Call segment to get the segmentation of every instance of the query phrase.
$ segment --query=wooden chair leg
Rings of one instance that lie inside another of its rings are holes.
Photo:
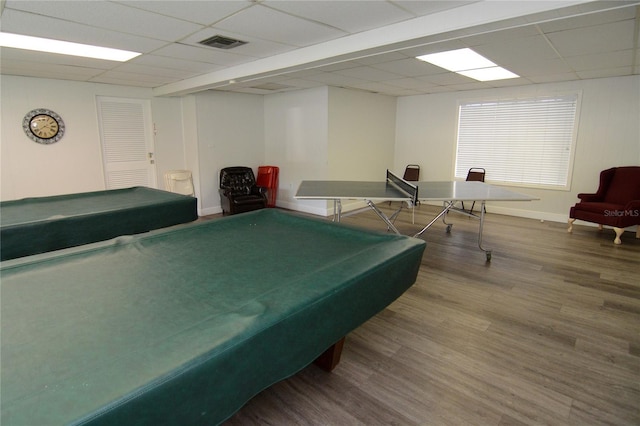
[[[622,228],[615,227],[613,228],[616,234],[616,236],[614,240],[614,244],[618,244],[617,245],[621,244],[621,240],[620,238],[624,231],[624,229]]]
[[[573,227],[573,223],[574,223],[576,219],[572,218],[571,217],[568,221],[568,227],[567,231],[568,233],[572,233]]]

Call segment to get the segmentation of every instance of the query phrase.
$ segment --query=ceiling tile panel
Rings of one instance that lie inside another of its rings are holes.
[[[184,37],[202,28],[203,26],[181,20],[141,10],[116,3],[104,1],[70,1],[66,0],[46,1],[31,0],[27,1],[13,1],[9,0],[5,7],[53,17],[104,29],[169,41]]]
[[[496,7],[497,2],[457,1],[385,1],[363,0],[332,1],[234,0],[226,1],[174,0],[74,1],[7,0],[2,9],[2,31],[137,51],[144,54],[124,64],[2,48],[1,73],[156,88],[157,95],[189,93],[218,87],[222,90],[264,94],[325,85],[354,88],[397,96],[448,91],[639,74],[640,56],[636,32],[640,24],[639,1],[594,1],[564,6],[562,2],[511,2],[503,8]],[[415,56],[469,46],[523,78],[481,83],[416,60]],[[249,42],[234,49],[224,50],[201,46],[198,42],[217,34]],[[442,29],[425,35],[416,29],[427,14],[437,14],[430,18],[442,25]],[[234,74],[247,84],[227,85]],[[533,4],[539,13],[517,13]],[[190,82],[191,75],[199,78]]]
[[[628,50],[609,52],[598,54],[567,57],[566,62],[570,65],[572,69],[579,72],[583,71],[612,68],[619,68],[628,66],[632,63],[634,51],[631,49]]]
[[[407,58],[402,60],[373,64],[372,67],[381,70],[396,74],[401,76],[410,77],[423,76],[431,74],[438,74],[443,72],[443,69],[422,61],[415,58]]]
[[[554,74],[549,74],[529,76],[528,75],[527,79],[536,84],[557,82],[578,80],[580,79],[578,75],[574,72],[568,72],[570,73]]]
[[[478,90],[483,89],[487,89],[493,87],[489,84],[484,82],[472,81],[467,83],[462,84],[458,84],[448,85],[447,88],[451,90],[458,91]]]
[[[423,91],[424,93],[433,94],[439,93],[450,92],[454,91],[456,90],[451,87],[453,86],[435,86],[427,89]]]
[[[137,73],[132,72],[110,71],[105,71],[98,76],[91,79],[91,81],[98,82],[119,81],[133,83],[138,83],[146,85],[145,87],[153,87],[160,84],[164,84],[171,80],[171,78],[161,76],[157,74]]]
[[[247,43],[228,50],[228,53],[243,55],[253,58],[263,58],[268,57],[289,51],[294,50],[295,46],[278,43],[242,34],[229,31],[224,31],[214,28],[205,28],[181,40],[180,43],[202,48],[203,46],[200,42],[214,36],[218,35],[246,42]],[[215,49],[210,47],[205,47],[208,49]],[[224,52],[224,50],[219,51]]]
[[[634,20],[627,20],[618,22],[551,33],[547,34],[547,36],[554,46],[562,56],[567,57],[584,55],[611,51],[631,49],[634,48],[634,28],[635,24]]]
[[[406,59],[407,55],[400,51],[390,51],[392,52],[375,54],[367,56],[360,57],[352,61],[360,65],[371,65],[398,60]]]
[[[527,78],[514,78],[512,79],[507,79],[499,80],[484,82],[486,84],[491,87],[497,88],[502,87],[506,87],[521,86],[531,84],[531,81]]]
[[[111,71],[126,73],[149,75],[156,76],[165,80],[166,81],[173,81],[176,79],[183,79],[195,76],[202,73],[197,72],[160,67],[131,63],[127,63],[119,66]]]
[[[472,48],[478,45],[487,45],[504,43],[506,41],[514,39],[518,39],[540,35],[540,33],[534,24],[521,27],[498,31],[493,31],[488,33],[466,37],[462,40],[466,46]]]
[[[401,75],[371,67],[362,66],[362,67],[351,68],[343,70],[336,71],[335,73],[341,75],[352,77],[359,78],[370,81],[379,81],[395,79],[402,77]]]
[[[86,81],[95,83],[99,83],[117,85],[150,88],[156,87],[158,83],[153,81],[147,80],[142,76],[138,76],[138,78],[118,76],[104,75],[100,75]]]
[[[135,1],[124,1],[118,2],[124,5],[155,13],[169,17],[175,18],[203,25],[211,25],[241,10],[256,4],[248,0],[244,1],[237,0],[233,1],[171,0],[154,1],[144,0],[139,0]]]
[[[103,47],[115,48],[145,53],[149,52],[166,45],[166,41],[137,36],[93,27],[87,25],[50,17],[5,8],[2,14],[2,31],[7,32],[79,43],[90,44]]]
[[[70,65],[50,64],[45,66],[41,63],[36,63],[29,61],[25,61],[17,59],[9,61],[0,61],[0,73],[8,75],[16,75],[54,79],[69,80],[79,80],[86,81],[95,76],[102,74],[105,70],[94,68]]]
[[[6,64],[12,61],[22,61],[31,63],[35,67],[46,68],[51,66],[58,65],[73,67],[89,68],[101,70],[108,70],[120,64],[112,61],[105,61],[96,59],[65,55],[59,55],[50,53],[0,47],[1,64]]]
[[[619,77],[629,75],[632,67],[622,67],[618,68],[610,68],[594,70],[589,70],[577,72],[578,76],[583,79],[605,78],[610,77]]]
[[[489,59],[499,65],[507,67],[511,61],[531,60],[533,57],[537,60],[558,58],[557,53],[542,35],[523,37],[509,37],[509,32],[507,31],[502,41],[495,41],[492,43],[473,46],[473,50]]]
[[[431,1],[419,1],[411,0],[409,1],[393,1],[393,3],[414,14],[420,16],[431,14],[460,7],[474,3],[479,1],[454,1],[456,0],[439,1],[435,0]]]
[[[176,70],[189,71],[197,74],[201,74],[214,71],[223,67],[222,66],[198,61],[191,61],[184,59],[178,61],[171,57],[152,55],[143,55],[129,62],[132,63],[152,67],[164,68]]]
[[[534,58],[529,58],[511,62],[506,68],[515,73],[523,77],[539,76],[544,75],[551,75],[567,73],[574,70],[569,66],[565,60],[559,58],[555,59],[543,59],[537,60]]]
[[[216,49],[205,47],[196,47],[175,43],[152,52],[155,55],[178,59],[184,59],[192,61],[203,62],[219,65],[231,66],[243,63],[253,59],[249,57],[228,52],[224,50]]]
[[[401,79],[389,80],[385,81],[385,84],[402,88],[419,90],[437,86],[436,84],[430,83],[426,81],[413,78],[403,78]]]
[[[372,82],[368,83],[362,82],[355,85],[347,87],[352,89],[363,90],[369,92],[387,95],[396,96],[405,96],[418,94],[421,92],[418,90],[401,88],[389,85],[385,85],[384,83],[376,83]]]
[[[273,1],[267,0],[262,4],[287,13],[313,21],[320,22],[348,33],[355,33],[380,27],[415,17],[416,16],[391,3],[383,1],[338,1],[332,2],[331,7],[327,7],[326,1]]]
[[[238,14],[232,16],[218,23],[214,27],[221,30],[230,31],[289,45],[301,47],[323,42],[346,35],[346,33],[333,28],[286,14],[260,5],[257,5]]]
[[[579,16],[570,18],[553,20],[539,24],[540,29],[545,33],[550,33],[580,28],[596,26],[619,21],[633,19],[635,18],[636,12],[635,7],[622,7],[613,10]],[[623,2],[621,1],[617,3],[621,5],[631,2]]]
[[[317,87],[323,84],[316,81],[307,80],[299,78],[287,78],[289,79],[282,80],[282,84],[284,84],[302,89]]]
[[[476,81],[472,79],[452,72],[444,72],[440,74],[431,75],[424,77],[416,77],[420,80],[423,80],[429,83],[442,86],[467,84]]]
[[[316,81],[330,86],[343,87],[349,86],[357,84],[363,80],[356,78],[350,77],[334,73],[324,72],[319,72],[316,74],[308,76],[304,78],[311,81]]]

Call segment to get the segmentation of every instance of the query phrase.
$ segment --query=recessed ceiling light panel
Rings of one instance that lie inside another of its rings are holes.
[[[445,69],[455,72],[466,70],[491,67],[495,67],[496,64],[468,48],[460,49],[419,56],[418,59],[428,62]]]
[[[89,45],[63,41],[36,37],[7,33],[0,33],[0,46],[5,47],[59,54],[123,62],[127,61],[141,55],[141,53],[117,49]]]
[[[497,65],[491,61],[468,48],[465,48],[456,50],[418,56],[417,59],[431,63],[437,66],[480,81],[488,81],[519,77],[519,76]]]
[[[494,67],[484,68],[471,70],[461,71],[457,73],[479,81],[489,81],[507,79],[516,78],[520,77],[518,75],[501,67]]]

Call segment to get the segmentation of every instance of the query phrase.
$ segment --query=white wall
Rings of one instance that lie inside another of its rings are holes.
[[[359,91],[336,88],[329,88],[329,174],[331,180],[363,180],[379,181],[386,179],[386,169],[393,169],[395,137],[396,98]],[[345,200],[341,203],[343,211],[347,211],[365,207],[364,201]],[[328,207],[333,214],[333,202]]]
[[[264,115],[265,131],[266,165],[279,167],[279,186],[276,204],[282,207],[319,214],[326,214],[326,202],[318,201],[299,201],[293,198],[302,179],[319,180],[328,180],[328,87],[266,95]]]
[[[0,82],[2,92],[0,118],[1,125],[0,138],[1,153],[0,188],[0,199],[4,200],[101,190],[105,189],[96,104],[96,96],[151,99],[153,120],[158,124],[155,145],[158,184],[161,188],[163,170],[183,168],[184,164],[180,102],[177,98],[152,98],[151,89],[1,75]],[[58,113],[64,120],[66,127],[65,137],[56,144],[48,145],[35,144],[22,131],[22,120],[25,114],[34,108],[48,108]]]
[[[196,97],[192,95],[181,98],[181,113],[184,146],[183,146],[185,162],[185,169],[190,170],[192,174],[195,192],[197,197],[197,203],[198,213],[200,216],[205,215],[202,209],[202,192],[198,157],[199,153],[198,139],[197,110]]]
[[[154,144],[156,151],[155,157],[158,180],[158,187],[164,190],[164,172],[171,170],[188,168],[185,154],[184,135],[182,115],[182,102],[177,98],[165,98],[153,97],[151,100],[151,105],[155,131]]]
[[[612,78],[477,91],[394,98],[355,91],[326,87],[262,96],[209,91],[181,98],[153,98],[150,89],[1,75],[0,80],[1,95],[0,170],[0,199],[6,200],[104,189],[100,143],[95,96],[130,97],[151,100],[153,120],[156,125],[155,147],[158,183],[161,188],[165,170],[185,168],[193,169],[201,214],[219,213],[218,174],[221,167],[232,165],[248,165],[256,170],[259,165],[280,166],[279,206],[324,215],[330,213],[330,203],[295,200],[295,192],[302,179],[379,179],[380,170],[388,167],[400,172],[410,163],[421,164],[422,180],[450,180],[453,175],[457,102],[467,98],[528,96],[577,90],[582,92],[581,114],[571,191],[554,191],[524,188],[519,190],[540,197],[541,201],[494,204],[490,211],[565,222],[570,206],[577,202],[576,193],[596,191],[599,171],[614,165],[640,165],[640,76]],[[67,125],[66,135],[59,143],[48,146],[33,143],[24,135],[21,125],[24,114],[37,107],[47,107],[59,113]]]
[[[396,117],[396,98],[387,96],[358,91],[335,88],[329,88],[329,178],[340,180],[384,180],[386,169],[393,169]]]
[[[391,97],[344,89],[326,87],[265,96],[265,133],[266,161],[271,165],[280,167],[280,179],[277,204],[282,207],[326,216],[332,212],[333,204],[324,201],[296,200],[294,197],[301,180],[377,180],[384,179],[386,169],[393,167],[396,99]],[[348,210],[362,204],[345,202],[343,207]]]
[[[421,164],[421,180],[453,180],[455,157],[457,114],[458,102],[465,99],[529,97],[571,91],[581,91],[582,97],[578,135],[571,186],[569,191],[559,191],[525,188],[513,188],[537,197],[541,200],[530,202],[492,203],[492,212],[563,222],[567,220],[570,207],[578,201],[576,194],[582,192],[595,192],[598,186],[599,172],[612,166],[640,165],[640,76],[611,78],[464,92],[447,93],[399,98],[398,105],[396,135],[395,168],[402,169],[409,163]]]
[[[264,165],[265,158],[263,96],[209,91],[194,95],[196,111],[197,141],[197,155],[200,191],[199,195],[202,215],[222,212],[218,189],[220,169],[229,166],[251,166],[256,174],[259,165]]]

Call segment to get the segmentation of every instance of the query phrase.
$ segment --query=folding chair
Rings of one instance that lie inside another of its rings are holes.
[[[468,171],[467,178],[466,176],[466,181],[477,181],[484,182],[485,180],[485,175],[486,173],[484,168],[470,168]],[[473,213],[474,208],[475,204],[475,201],[473,201],[472,207],[469,213]],[[462,200],[462,208],[464,211],[464,203]]]
[[[404,173],[403,179],[407,181],[415,181],[415,182],[419,181],[420,170],[420,166],[415,164],[410,164],[406,166]],[[412,223],[415,224],[415,204],[412,208]],[[416,205],[419,204],[419,201],[416,201]]]
[[[420,167],[419,165],[411,164],[409,164],[405,169],[404,176],[403,174],[403,179],[407,181],[419,181]]]

